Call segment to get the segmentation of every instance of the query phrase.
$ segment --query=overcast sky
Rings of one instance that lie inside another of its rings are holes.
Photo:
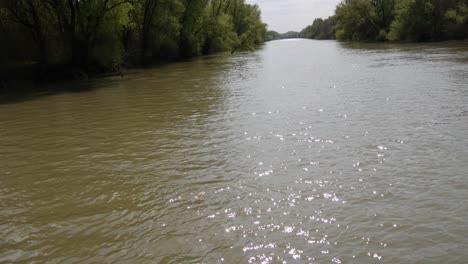
[[[299,31],[311,24],[315,18],[326,18],[334,13],[335,7],[342,0],[247,0],[247,2],[259,5],[262,11],[262,15],[263,21],[269,25],[269,30],[274,30],[283,33],[290,30]]]

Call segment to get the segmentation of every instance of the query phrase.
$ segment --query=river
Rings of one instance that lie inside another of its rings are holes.
[[[270,42],[254,53],[220,54],[135,72],[124,77],[114,77],[77,84],[52,84],[48,92],[16,95],[0,102],[0,262],[13,263],[353,263],[467,263],[468,254],[468,47],[465,42],[418,44],[344,44],[333,41],[286,40]]]

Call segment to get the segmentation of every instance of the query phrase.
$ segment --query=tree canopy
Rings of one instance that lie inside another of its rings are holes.
[[[259,6],[246,3],[245,0],[4,0],[0,6],[0,34],[2,38],[0,45],[0,65],[9,62],[37,62],[41,69],[46,69],[53,65],[64,65],[87,72],[98,72],[115,70],[125,64],[132,65],[144,65],[160,60],[171,60],[190,57],[219,51],[251,50],[265,41],[267,37],[267,25],[262,22]]]
[[[449,39],[463,39],[468,37],[468,0],[343,0],[336,8],[334,15],[326,19],[319,18],[314,20],[313,24],[305,28],[301,33],[302,37],[314,39],[335,39],[350,41],[384,41],[388,40],[399,41],[435,41]]]

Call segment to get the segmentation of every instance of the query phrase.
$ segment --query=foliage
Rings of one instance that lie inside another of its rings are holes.
[[[331,39],[335,37],[340,40],[349,41],[384,41],[388,40],[401,41],[433,41],[456,38],[461,39],[468,37],[468,0],[343,0],[336,8],[335,15],[325,20],[319,18],[314,20],[313,24],[305,28],[302,32],[302,37],[317,39]]]
[[[313,24],[307,27],[301,31],[301,37],[307,38],[310,39],[335,39],[336,17],[332,16],[324,20],[324,19],[319,18],[314,20]]]
[[[203,47],[203,53],[207,53],[218,52],[224,51],[232,49],[238,41],[238,37],[234,30],[234,25],[233,25],[231,16],[223,13],[219,14],[210,13],[206,15],[206,19],[207,18],[204,22],[204,31],[205,39]]]
[[[268,31],[267,34],[266,40],[269,41],[280,39],[280,33],[279,33],[275,31]]]
[[[300,32],[293,31],[289,31],[285,33],[279,33],[274,31],[270,31],[266,34],[268,34],[270,39],[269,40],[289,39],[300,38],[302,37]]]
[[[142,65],[158,60],[171,60],[222,51],[234,51],[240,49],[253,49],[267,39],[266,25],[261,20],[261,14],[257,5],[251,5],[242,0],[2,0],[0,6],[0,33],[2,37],[0,56],[0,65],[8,60],[37,61],[44,70],[49,65],[65,65],[70,68],[90,72],[108,71],[120,68],[122,64]]]
[[[336,13],[338,23],[338,27],[342,32],[339,39],[342,40],[350,40],[357,41],[371,39],[375,39],[379,31],[378,26],[376,22],[377,18],[377,14],[375,9],[373,6],[371,1],[365,0],[350,0],[340,4],[337,8]]]

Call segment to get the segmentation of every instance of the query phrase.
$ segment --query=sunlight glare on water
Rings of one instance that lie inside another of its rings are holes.
[[[67,92],[2,100],[0,106],[0,262],[11,263],[49,262],[142,263],[461,263],[467,262],[468,172],[468,48],[462,43],[416,44],[342,44],[332,41],[295,40],[270,42],[257,52],[210,56],[164,66],[120,78],[89,81],[84,92]]]

